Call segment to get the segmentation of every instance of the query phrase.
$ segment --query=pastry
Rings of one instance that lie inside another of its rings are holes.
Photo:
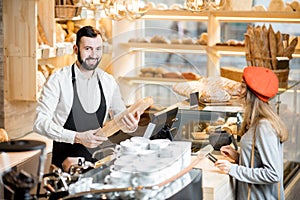
[[[184,77],[183,78],[190,80],[198,80],[202,77],[197,74],[192,72],[184,72],[180,74]]]

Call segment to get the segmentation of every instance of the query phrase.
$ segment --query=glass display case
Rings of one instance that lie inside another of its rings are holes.
[[[236,141],[240,139],[237,134],[241,124],[243,107],[237,100],[223,105],[204,105],[200,104],[199,106],[190,108],[188,105],[187,100],[179,104],[179,109],[177,117],[177,121],[174,123],[174,127],[177,127],[177,133],[175,137],[176,140],[187,140],[192,142],[192,152],[196,152],[202,147],[208,144],[212,144],[217,151],[221,143],[226,144],[234,144],[236,147]]]

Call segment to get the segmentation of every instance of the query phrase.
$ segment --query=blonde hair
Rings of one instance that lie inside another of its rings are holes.
[[[264,102],[262,101],[248,89],[247,90],[245,98],[245,106],[244,117],[241,130],[241,135],[244,135],[250,127],[251,126],[258,124],[261,119],[265,119],[269,121],[276,132],[281,142],[285,142],[288,138],[288,132],[286,127],[284,123],[277,114],[268,102]]]

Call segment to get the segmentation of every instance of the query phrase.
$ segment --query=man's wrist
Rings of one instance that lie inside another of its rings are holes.
[[[74,143],[80,143],[80,140],[78,136],[78,133],[76,133],[74,139]]]

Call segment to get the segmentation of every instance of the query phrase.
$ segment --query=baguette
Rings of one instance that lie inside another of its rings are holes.
[[[282,57],[283,55],[284,49],[283,45],[283,41],[282,34],[278,31],[277,30],[275,37],[276,35],[277,47],[277,55],[278,57]]]
[[[253,64],[251,55],[252,55],[251,51],[250,36],[247,34],[244,35],[245,41],[245,53],[247,64],[247,66],[254,66]]]
[[[254,49],[255,47],[254,51],[254,55],[256,59],[256,63],[257,65],[255,66],[259,66],[264,67],[263,56],[264,58],[263,53],[263,42],[261,36],[262,36],[261,33],[261,28],[260,26],[256,26],[258,27],[254,28],[254,36],[255,38]]]
[[[124,111],[116,117],[105,124],[103,128],[99,130],[96,134],[98,136],[110,137],[111,136],[125,126],[121,121],[122,118],[128,113],[134,114],[138,111],[142,113],[149,107],[154,103],[152,97],[147,97],[139,100],[128,108],[128,109]]]
[[[293,54],[298,43],[298,37],[295,37],[291,42],[289,46],[285,49],[284,48],[283,56],[285,57],[289,57],[287,58],[292,59],[292,54]]]
[[[275,33],[271,25],[269,27],[269,41],[270,49],[271,57],[272,69],[277,69],[277,62],[276,58],[277,54],[277,43]]]
[[[266,26],[264,24],[262,27],[262,41],[264,42],[263,45],[263,57],[265,58],[264,61],[264,67],[269,68],[267,69],[272,69],[271,60],[267,59],[271,57],[270,52],[269,42],[268,35],[268,30]]]
[[[37,16],[38,23],[37,26],[39,34],[42,40],[45,45],[50,45],[48,40],[45,34],[45,32],[40,20],[39,16]]]
[[[247,33],[249,36],[250,46],[251,58],[252,62],[252,66],[256,66],[256,62],[254,56],[255,58],[255,49],[253,44],[255,43],[255,39],[253,30],[253,26],[248,26],[247,29]]]

